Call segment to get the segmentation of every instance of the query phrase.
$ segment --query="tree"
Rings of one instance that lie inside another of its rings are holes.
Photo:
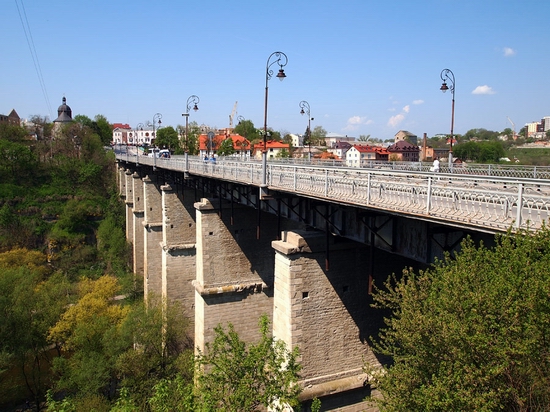
[[[132,345],[132,341],[116,343],[122,323],[128,314],[128,307],[113,304],[113,299],[119,290],[119,286],[116,278],[109,276],[104,276],[96,281],[84,279],[79,283],[79,299],[77,303],[67,309],[58,322],[50,329],[48,337],[49,341],[59,346],[66,356],[54,359],[54,369],[60,378],[56,388],[68,390],[78,394],[110,394],[110,389],[116,380],[116,360],[119,353]]]
[[[173,152],[176,149],[180,147],[180,144],[177,131],[171,126],[167,126],[169,127],[164,127],[157,130],[156,135],[155,141],[155,145],[160,148],[166,148]]]
[[[234,129],[234,132],[246,138],[252,145],[257,142],[261,140],[261,136],[251,120],[244,120],[239,122]]]
[[[501,157],[505,154],[502,142],[494,140],[496,141],[489,141],[475,142],[471,141],[459,144],[453,147],[454,156],[463,159],[482,163],[489,162],[498,162]]]
[[[370,134],[368,135],[360,135],[358,141],[361,142],[368,142],[370,139]]]
[[[384,374],[378,375],[378,385],[384,399],[379,402],[382,411],[520,411],[545,410],[550,403],[550,303],[547,295],[550,288],[550,230],[545,228],[536,234],[522,233],[498,236],[494,247],[490,249],[483,246],[476,247],[470,239],[463,242],[461,252],[452,257],[448,255],[429,269],[418,273],[406,270],[400,280],[394,276],[386,281],[384,289],[377,289],[374,295],[375,306],[392,312],[386,319],[386,327],[381,333],[374,346],[377,352],[393,357],[393,363]]]
[[[54,325],[67,304],[66,293],[69,286],[60,274],[51,276],[47,264],[45,255],[37,251],[30,251],[23,249],[16,249],[0,254],[0,326],[0,377],[0,399],[4,402],[10,400],[10,397],[31,397],[35,403],[37,411],[50,383],[50,376],[47,371],[52,359],[52,351],[48,349],[48,343],[46,339],[48,329]],[[5,370],[11,371],[4,375]]]
[[[231,411],[240,412],[255,411],[262,407],[270,407],[274,410],[281,410],[286,403],[293,407],[299,404],[297,398],[301,390],[297,383],[300,366],[296,361],[299,355],[298,348],[289,351],[284,343],[269,336],[269,320],[265,315],[260,318],[261,339],[257,344],[247,345],[241,340],[230,323],[227,331],[219,324],[215,329],[215,340],[206,346],[206,352],[198,355],[197,385],[195,393],[197,405],[195,411]]]
[[[327,134],[326,130],[323,127],[319,126],[315,126],[311,134],[311,143],[315,145],[321,146],[322,145],[326,145],[325,138]]]
[[[233,145],[233,141],[232,139],[228,137],[222,141],[217,150],[217,154],[220,156],[227,156],[231,155],[235,153],[235,150]]]

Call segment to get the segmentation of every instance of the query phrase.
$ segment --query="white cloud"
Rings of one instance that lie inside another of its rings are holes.
[[[482,86],[477,86],[472,92],[472,94],[482,95],[486,95],[495,94],[495,92],[490,86],[484,85]]]
[[[415,105],[419,105],[424,103],[424,101],[420,99],[416,100],[415,99],[412,103]]]
[[[396,127],[397,126],[403,121],[405,117],[404,114],[399,114],[394,116],[393,116],[389,119],[388,124],[388,126],[392,127]]]
[[[347,124],[344,130],[349,131],[357,130],[360,125],[366,125],[371,124],[374,122],[371,120],[367,120],[367,118],[365,117],[357,116],[353,116],[348,119]]]
[[[402,108],[403,112],[408,113],[409,113],[410,109],[410,107],[411,106],[407,105],[406,106]]]
[[[516,53],[517,52],[513,49],[509,47],[504,47],[503,49],[503,53],[505,57],[510,57],[515,55]]]

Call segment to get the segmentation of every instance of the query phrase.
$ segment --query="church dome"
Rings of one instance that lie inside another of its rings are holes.
[[[70,107],[66,104],[66,98],[64,97],[63,96],[62,103],[58,108],[58,118],[53,122],[59,122],[63,123],[72,121],[72,111]]]

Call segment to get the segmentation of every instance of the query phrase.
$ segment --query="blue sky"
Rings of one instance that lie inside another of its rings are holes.
[[[547,19],[550,14],[550,3],[546,0],[382,0],[279,0],[275,2],[236,0],[167,1],[119,0],[69,1],[5,0],[0,15],[0,31],[3,43],[0,65],[0,113],[8,114],[14,108],[22,118],[37,114],[55,119],[63,95],[75,114],[106,116],[111,123],[143,124],[161,112],[163,126],[183,124],[188,96],[199,95],[199,112],[192,112],[189,120],[219,128],[227,127],[236,101],[238,115],[253,121],[258,129],[263,126],[267,58],[277,50],[288,56],[285,81],[269,80],[268,126],[283,132],[304,133],[308,117],[300,115],[299,101],[306,100],[311,107],[312,127],[321,126],[328,132],[352,136],[368,135],[384,139],[392,138],[400,130],[407,130],[419,136],[450,132],[452,94],[440,92],[442,69],[449,68],[455,74],[455,133],[464,133],[473,127],[499,131],[511,126],[507,116],[515,123],[517,132],[526,123],[550,116],[550,35]]]

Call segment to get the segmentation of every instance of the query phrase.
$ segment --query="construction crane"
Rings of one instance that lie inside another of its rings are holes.
[[[237,111],[237,106],[238,102],[236,101],[234,105],[233,109],[230,115],[229,116],[229,128],[232,129],[233,129],[233,120],[235,115]]]
[[[514,141],[516,139],[515,126],[514,122],[507,116],[508,121],[512,124],[513,128],[513,135],[512,137]]]

